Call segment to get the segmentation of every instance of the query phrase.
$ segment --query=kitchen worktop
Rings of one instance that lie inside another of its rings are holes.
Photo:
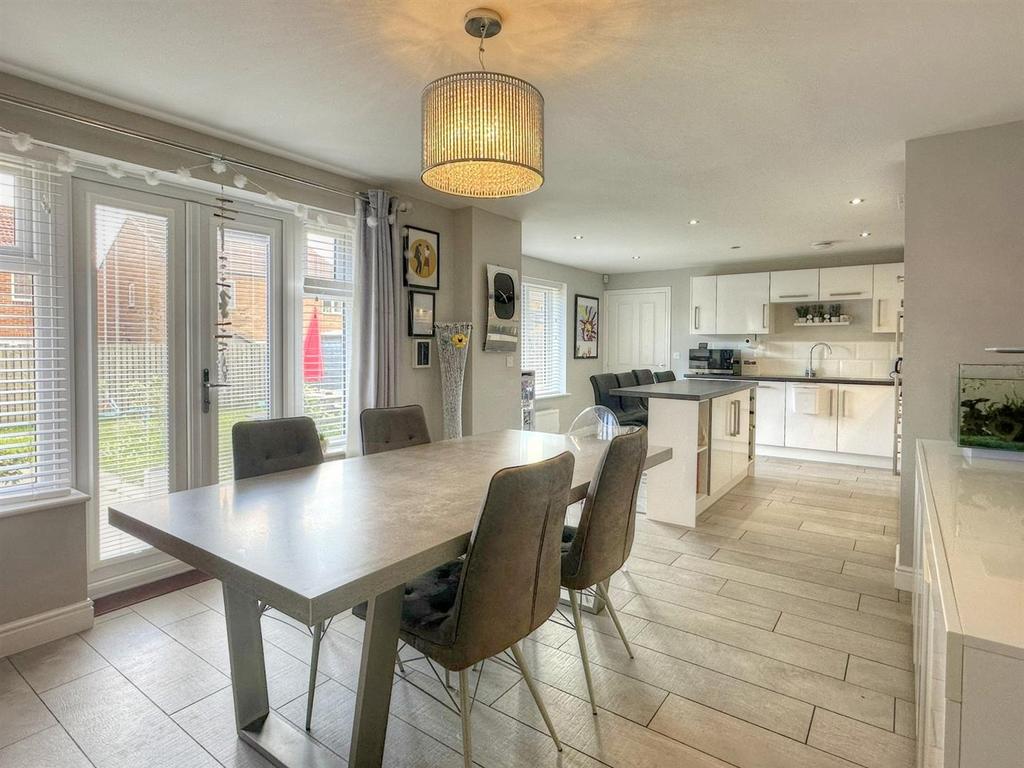
[[[731,377],[723,377],[727,381],[698,381],[688,379],[612,389],[609,393],[617,396],[696,401],[703,401],[753,388],[753,384],[747,380],[727,380]],[[714,377],[704,377],[709,379]]]
[[[706,379],[730,381],[764,381],[804,383],[842,384],[892,386],[894,381],[890,378],[874,378],[832,377],[824,376],[816,377],[777,375],[768,375],[684,374],[685,379]]]

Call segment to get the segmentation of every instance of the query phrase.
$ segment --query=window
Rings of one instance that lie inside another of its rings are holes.
[[[566,284],[524,277],[522,291],[522,365],[525,370],[534,370],[536,377],[536,397],[565,394],[566,339],[565,315],[566,297]]]
[[[70,386],[67,318],[68,312],[66,254],[56,252],[65,223],[64,178],[47,164],[0,155],[0,501],[66,491],[70,486]]]
[[[351,354],[351,336],[354,258],[354,234],[352,230],[311,230],[305,233],[304,279],[302,309],[302,336],[300,340],[298,372],[301,383],[303,413],[314,419],[321,434],[326,437],[329,451],[344,451],[347,435],[348,386]]]

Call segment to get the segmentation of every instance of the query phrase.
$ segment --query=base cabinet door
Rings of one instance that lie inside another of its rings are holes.
[[[782,382],[758,382],[756,390],[756,443],[780,447],[785,445],[786,384]]]
[[[709,486],[709,493],[713,495],[727,485],[733,470],[734,411],[733,398],[728,395],[711,400],[711,428]]]
[[[837,446],[839,452],[885,457],[891,457],[893,449],[894,411],[894,399],[895,391],[893,387],[870,385],[844,385],[839,385],[838,396],[838,427]]]
[[[786,383],[785,447],[829,451],[837,451],[837,432],[836,397],[838,386],[833,384],[802,384]]]
[[[751,454],[750,447],[751,393],[748,389],[732,396],[736,403],[735,408],[735,427],[732,445],[733,451],[732,474],[733,478],[745,475],[748,471]]]

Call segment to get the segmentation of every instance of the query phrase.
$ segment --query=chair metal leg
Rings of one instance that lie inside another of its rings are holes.
[[[472,768],[471,723],[470,719],[471,715],[468,674],[467,669],[459,670],[459,688],[463,746],[464,768]],[[449,674],[446,669],[446,676]]]
[[[318,666],[318,662],[321,640],[324,633],[324,623],[321,622],[312,628],[312,633],[313,641],[310,665],[310,670],[305,727],[307,732],[311,730],[311,722]]]
[[[585,640],[581,617],[578,593],[574,590],[569,590],[570,601],[573,615],[573,621],[576,632],[590,700],[593,715],[597,716],[597,710]]]
[[[625,634],[613,605],[603,584],[596,584],[597,591],[604,601],[610,616],[626,649],[630,659],[635,658],[629,642]]]
[[[520,649],[518,644],[513,644],[510,649],[521,672],[529,690],[532,695],[550,734],[559,752],[563,749],[547,710],[539,691],[536,687]]]
[[[450,673],[446,668],[445,673],[445,686],[450,689],[452,688],[451,683],[450,677]]]

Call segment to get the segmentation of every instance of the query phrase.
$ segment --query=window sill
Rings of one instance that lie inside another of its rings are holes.
[[[68,491],[53,495],[23,498],[13,503],[4,502],[0,507],[0,518],[11,517],[56,508],[72,506],[87,502],[91,497],[79,491],[72,489]]]
[[[562,392],[560,393],[549,394],[537,396],[535,399],[537,401],[545,401],[568,397],[572,394],[568,392]]]

